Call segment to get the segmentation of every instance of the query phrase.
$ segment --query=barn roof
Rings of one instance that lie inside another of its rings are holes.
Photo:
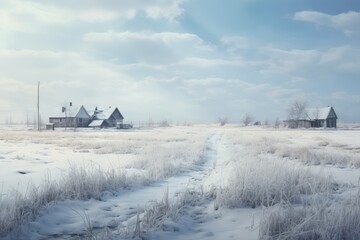
[[[108,109],[97,111],[95,114],[96,119],[109,119],[114,112],[117,111],[118,111],[122,119],[123,119],[123,117],[119,110],[118,110],[116,106],[115,108],[109,107]]]
[[[51,118],[57,118],[72,117],[76,117],[79,113],[82,108],[87,114],[87,112],[83,105],[81,106],[77,106],[67,107],[66,112],[62,112],[62,107],[59,107],[55,109],[51,115]],[[90,115],[89,116],[90,118]]]
[[[85,108],[87,112],[90,116],[93,116],[95,114],[96,110],[96,108],[95,107],[91,107],[91,108],[87,106]]]
[[[96,112],[96,115],[97,119],[107,119],[111,116],[115,109],[110,107],[109,109],[108,107],[108,109]]]
[[[327,119],[331,111],[332,107],[324,107],[322,108],[308,108],[306,109],[307,117],[308,120],[312,120],[317,119],[323,120]]]

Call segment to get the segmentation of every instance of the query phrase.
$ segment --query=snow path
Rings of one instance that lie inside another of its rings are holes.
[[[90,224],[92,229],[98,230],[106,227],[113,228],[121,225],[136,215],[138,210],[140,210],[154,202],[162,199],[165,189],[169,186],[169,196],[175,196],[177,192],[190,187],[200,187],[204,182],[208,186],[220,181],[221,177],[221,171],[214,172],[213,169],[217,164],[219,143],[221,140],[221,134],[215,134],[206,141],[206,149],[199,162],[188,172],[184,172],[177,175],[144,187],[137,188],[119,193],[115,196],[112,194],[104,194],[101,200],[97,200],[91,199],[87,201],[73,200],[64,201],[45,208],[41,212],[39,217],[22,228],[23,239],[49,239],[53,238],[70,239],[78,239],[78,236],[84,235],[87,225]],[[208,181],[201,181],[206,178]],[[208,177],[213,174],[213,177]]]
[[[192,207],[188,212],[178,223],[177,229],[182,229],[178,232],[170,231],[159,231],[151,233],[150,239],[163,240],[171,239],[174,240],[196,240],[205,239],[209,240],[230,239],[241,239],[254,240],[258,239],[258,228],[263,212],[261,208],[251,209],[253,208],[235,208],[233,209],[221,208],[217,210],[214,209],[214,200],[209,201],[205,199],[202,204]],[[203,176],[202,181],[192,185],[192,187],[203,186],[205,190],[212,187],[220,188],[227,185],[230,176],[229,175],[236,166],[236,162],[242,159],[233,159],[234,146],[227,143],[222,136],[214,147],[211,157],[213,159],[207,163],[212,162],[212,168],[207,174]]]

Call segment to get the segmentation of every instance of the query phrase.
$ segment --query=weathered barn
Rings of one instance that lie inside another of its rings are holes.
[[[336,128],[337,126],[337,118],[338,118],[333,108],[331,107],[326,107],[322,108],[319,108],[307,109],[307,113],[310,120],[311,118],[311,127],[319,127]]]
[[[308,128],[312,127],[317,128],[321,127],[332,128],[336,128],[337,126],[337,120],[338,118],[333,108],[334,107],[326,107],[322,108],[309,108],[305,109],[303,116],[299,119],[290,119],[286,121],[285,121],[289,128]]]
[[[69,107],[68,109],[62,108],[62,112],[58,114],[55,114],[58,116],[54,116],[49,118],[49,122],[54,124],[54,127],[87,127],[91,121],[91,117],[83,106],[79,107]]]

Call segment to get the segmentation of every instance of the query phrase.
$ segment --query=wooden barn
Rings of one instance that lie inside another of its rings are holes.
[[[302,118],[300,119],[290,119],[284,122],[288,125],[289,128],[322,128],[320,127],[327,128],[336,128],[337,126],[337,120],[338,118],[333,108],[334,107],[325,107],[321,108],[306,108]]]

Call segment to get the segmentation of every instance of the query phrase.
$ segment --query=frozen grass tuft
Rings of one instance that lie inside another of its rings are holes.
[[[315,149],[309,146],[297,147],[286,146],[282,146],[277,148],[275,153],[281,157],[287,157],[291,159],[297,159],[306,164],[317,165],[327,165],[325,164],[336,165],[342,167],[347,167],[349,166],[359,168],[360,166],[360,156],[357,154],[350,154],[339,150],[327,149]]]
[[[166,189],[162,200],[155,203],[145,209],[143,213],[138,213],[132,224],[126,227],[128,229],[124,231],[122,237],[129,238],[148,239],[149,235],[153,232],[158,231],[170,231],[175,232],[180,231],[181,225],[180,227],[178,223],[180,218],[188,213],[187,211],[192,207],[198,205],[200,201],[204,199],[205,195],[200,192],[193,189],[185,189],[184,192],[179,193],[177,197],[173,199],[169,199],[168,189]]]
[[[136,176],[132,176],[130,180],[125,171],[121,169],[114,169],[104,170],[99,166],[97,167],[93,166],[84,168],[86,167],[71,166],[67,174],[59,184],[63,188],[64,195],[68,199],[88,199],[92,198],[96,199],[100,199],[101,195],[104,191],[115,191],[121,188],[125,188],[140,181],[140,177],[137,182]]]
[[[60,201],[68,199],[79,199],[83,200],[91,198],[99,199],[103,191],[115,191],[129,186],[129,182],[134,185],[138,180],[134,177],[130,180],[123,171],[119,170],[119,171],[112,169],[108,171],[102,170],[101,168],[91,167],[86,170],[83,168],[72,166],[64,177],[60,181],[50,180],[48,176],[40,187],[29,186],[27,192],[23,194],[19,192],[15,191],[10,192],[6,198],[0,198],[0,207],[1,211],[0,218],[0,237],[4,236],[25,223],[36,217],[40,210],[44,207],[57,201]]]
[[[299,207],[295,207],[289,204],[275,206],[270,212],[266,214],[260,225],[260,239],[266,240],[279,239],[284,239],[303,240],[307,239],[320,240],[335,240],[339,239],[350,240],[360,239],[360,196],[358,195],[344,202],[339,203],[335,202],[331,202],[327,199],[320,203],[312,203],[310,206],[306,205]]]
[[[229,184],[218,191],[217,196],[218,205],[229,207],[244,207],[271,206],[284,201],[294,203],[298,203],[301,199],[302,195],[308,195],[316,193],[322,193],[332,191],[336,186],[330,176],[327,175],[315,174],[309,170],[301,168],[297,168],[284,161],[256,161],[254,158],[254,161],[239,166],[235,169],[230,177]]]

